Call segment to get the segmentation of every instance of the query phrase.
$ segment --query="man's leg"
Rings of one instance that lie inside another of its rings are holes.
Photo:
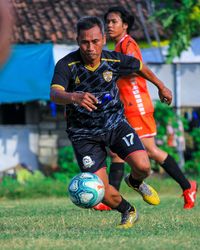
[[[111,151],[110,150],[109,154],[111,158],[111,163],[109,173],[109,183],[113,186],[118,190],[120,189],[120,185],[122,180],[124,176],[124,161],[116,154]]]
[[[72,141],[72,143],[78,164],[82,172],[89,172],[94,173],[100,177],[104,184],[105,188],[105,193],[103,201],[105,204],[116,210],[122,214],[122,219],[119,227],[126,228],[132,227],[137,220],[138,219],[138,215],[135,208],[127,201],[122,197],[118,190],[109,184],[108,177],[106,170],[106,158],[107,154],[105,146],[102,143],[102,138],[95,137],[88,139],[84,139],[77,141]]]
[[[109,184],[108,177],[105,167],[100,169],[98,171],[94,173],[99,176],[103,182],[105,187],[105,193],[104,197],[103,202],[107,205],[121,213],[122,217],[121,219],[121,223],[119,224],[118,228],[129,228],[133,226],[138,219],[138,214],[135,207],[133,206],[127,201],[122,197],[118,190],[117,191],[114,187]]]
[[[196,182],[190,182],[185,176],[172,156],[171,156],[166,152],[156,146],[154,137],[150,137],[152,138],[142,138],[141,140],[146,149],[149,156],[152,159],[159,163],[160,165],[169,175],[171,177],[179,184],[183,191],[184,201],[184,208],[187,209],[194,207],[196,196],[197,189],[197,185]]]
[[[143,198],[144,201],[151,205],[157,205],[161,202],[160,201],[159,197],[156,191],[149,185],[144,182],[144,179],[148,177],[150,173],[150,164],[148,156],[146,152],[147,151],[136,151],[126,157],[125,161],[130,165],[132,170],[130,175],[129,175],[124,179],[128,186],[129,186],[139,193]]]
[[[131,174],[125,178],[126,183],[135,190],[142,195],[143,199],[149,204],[156,205],[160,203],[158,195],[154,189],[142,181],[150,174],[150,164],[148,156],[138,136],[133,128],[129,124],[125,122],[120,123],[118,127],[113,131],[111,139],[112,143],[110,149],[129,164],[131,168]]]

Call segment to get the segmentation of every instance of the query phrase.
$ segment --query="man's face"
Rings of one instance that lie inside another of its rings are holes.
[[[97,64],[100,60],[101,55],[103,47],[105,43],[105,36],[102,35],[100,28],[97,25],[92,28],[87,30],[82,30],[77,38],[77,41],[80,48],[81,54],[83,58],[88,64],[93,63]]]
[[[127,30],[128,26],[125,22],[124,24],[120,16],[120,13],[116,12],[110,12],[107,16],[106,20],[106,24],[107,32],[110,38],[114,40],[119,40],[123,35],[127,33]]]

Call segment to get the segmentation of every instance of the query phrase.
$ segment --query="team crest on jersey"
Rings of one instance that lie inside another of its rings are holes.
[[[91,168],[95,163],[96,162],[92,160],[90,156],[87,156],[83,157],[82,161],[84,166],[83,167],[84,169],[89,168]]]
[[[110,82],[111,81],[113,76],[113,72],[111,71],[104,71],[103,73],[103,77],[106,82]]]
[[[75,83],[75,84],[79,85],[77,84],[80,84],[80,80],[78,76],[76,76]]]

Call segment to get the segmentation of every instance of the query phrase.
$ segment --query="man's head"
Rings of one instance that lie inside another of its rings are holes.
[[[128,33],[129,33],[134,23],[134,16],[129,13],[124,7],[120,6],[115,6],[117,7],[110,7],[106,13],[105,12],[104,18],[106,25],[108,33],[111,39],[118,40],[123,36]]]
[[[77,24],[77,41],[80,48],[81,54],[83,58],[84,61],[88,64],[97,64],[100,60],[102,50],[105,43],[104,25],[102,21],[99,18],[91,16],[85,16],[80,19]]]

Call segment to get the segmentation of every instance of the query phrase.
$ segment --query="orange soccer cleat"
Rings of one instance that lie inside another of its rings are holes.
[[[190,181],[191,186],[188,190],[187,188],[183,193],[184,199],[184,209],[190,209],[194,207],[196,198],[197,189],[197,185],[196,181]]]
[[[111,208],[105,204],[104,203],[101,203],[97,204],[97,205],[93,207],[93,209],[101,211],[109,211],[113,209]]]

